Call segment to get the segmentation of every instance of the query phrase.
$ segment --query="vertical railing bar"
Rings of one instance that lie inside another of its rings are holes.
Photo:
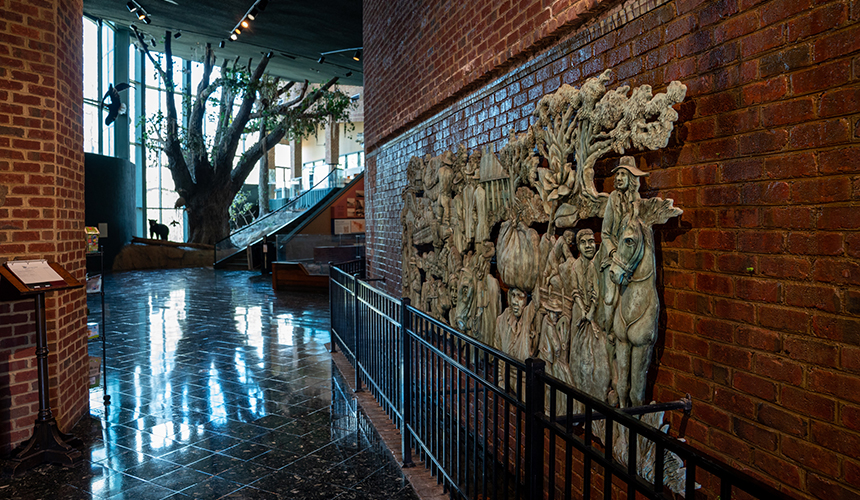
[[[654,483],[655,493],[662,493],[663,489],[664,473],[664,469],[665,449],[661,442],[657,441],[655,444],[655,476]]]
[[[456,397],[456,403],[453,404],[452,429],[451,431],[456,442],[456,451],[452,451],[452,459],[455,463],[456,475],[458,482],[461,480],[464,468],[461,459],[460,451],[462,448],[460,428],[461,424],[461,403],[460,399],[461,379],[461,373],[452,364],[452,374],[454,378],[452,385],[452,389]]]
[[[446,361],[442,366],[442,392],[441,396],[442,402],[442,420],[439,424],[442,429],[441,435],[442,441],[442,445],[439,457],[440,462],[444,463],[453,480],[454,475],[451,470],[451,463],[449,459],[449,454],[451,448],[446,430],[449,420],[451,400],[452,395],[448,390],[448,375],[449,365]]]
[[[631,478],[634,478],[637,474],[637,455],[638,457],[637,448],[638,442],[637,435],[634,429],[625,427],[628,437],[628,456],[627,471]],[[631,480],[628,484],[628,489],[627,494],[630,499],[635,500],[635,485]]]
[[[523,471],[528,498],[533,499],[543,498],[543,484],[544,430],[542,416],[545,410],[544,396],[545,392],[544,383],[541,378],[544,374],[545,362],[538,358],[528,358],[525,363],[526,367],[525,379],[527,397],[525,401],[524,421],[525,429],[525,460]],[[520,448],[519,438],[520,434],[518,429],[517,436],[517,453]],[[521,463],[518,456],[517,464]]]
[[[493,399],[493,479],[493,498],[498,498],[499,476],[498,478],[499,460],[499,429],[498,425],[499,415],[499,398],[494,392]],[[494,383],[498,384],[498,359],[493,356],[493,367],[492,371]]]
[[[439,398],[440,394],[439,379],[439,366],[441,361],[439,355],[434,353],[433,356],[433,385],[435,389],[432,399],[434,418],[432,430],[433,436],[432,440],[433,446],[433,453],[434,457],[439,457],[439,450],[441,447],[439,441],[440,436],[439,427],[439,422],[441,418],[440,413],[440,402]]]
[[[485,451],[482,456],[482,485],[481,492],[486,499],[487,495],[487,452],[490,450],[487,448],[488,432],[487,426],[488,422],[488,417],[487,413],[489,400],[487,387],[486,386],[486,372],[488,367],[487,360],[487,351],[482,351],[483,357],[484,380],[483,384],[482,421],[482,445]]]
[[[722,476],[724,477],[720,477],[720,500],[731,500],[732,496],[732,486],[730,478]]]
[[[592,427],[593,411],[591,407],[588,403],[585,403],[585,426],[584,437],[586,450],[583,455],[583,496],[586,500],[591,498],[591,455],[590,453],[592,445]]]
[[[571,440],[566,440],[565,469],[565,498],[571,498],[572,486],[573,477],[572,476],[573,467],[572,462],[573,458],[572,453],[573,448]],[[573,400],[572,395],[566,394],[566,434],[571,436],[573,426],[571,416],[573,412]]]
[[[472,464],[473,474],[472,481],[474,485],[473,491],[477,497],[477,480],[476,476],[477,472],[479,444],[477,400],[478,384],[477,378],[467,377],[466,402],[467,412],[471,409],[473,417],[472,420],[473,459]],[[474,394],[469,387],[469,381],[470,379],[474,388]],[[468,354],[471,356],[477,353],[472,352]],[[470,398],[473,404],[470,407]]]
[[[507,478],[509,477],[508,471],[510,456],[509,444],[510,434],[509,423],[510,413],[510,402],[505,398],[503,399],[505,412],[503,417],[504,431],[504,474],[506,479],[506,483],[508,482]],[[509,488],[506,486],[504,497],[507,500],[509,497]],[[515,485],[518,481],[518,475],[515,467],[514,471]],[[505,363],[507,371],[508,363]]]
[[[401,434],[401,453],[403,461],[402,465],[404,468],[415,467],[412,459],[410,438],[411,434],[410,428],[411,416],[411,393],[412,389],[411,378],[411,345],[409,337],[409,298],[403,298],[401,302],[400,318],[401,340],[401,356],[398,361],[401,374],[400,380],[401,388],[400,394]]]
[[[607,414],[605,421],[605,430],[604,432],[606,437],[605,442],[604,457],[609,464],[613,459],[612,457],[614,437],[614,427],[613,422]],[[607,500],[611,500],[612,469],[608,467],[604,467],[604,498]]]
[[[685,480],[686,478],[685,491],[685,498],[691,499],[695,497],[695,484],[696,468],[697,466],[694,460],[688,459],[685,465],[686,465]]]
[[[355,347],[354,353],[355,355],[355,392],[361,392],[362,390],[361,386],[360,365],[360,361],[361,357],[359,353],[362,344],[360,341],[360,332],[359,291],[359,281],[357,277],[359,273],[352,275],[353,283],[354,322],[353,327]]]

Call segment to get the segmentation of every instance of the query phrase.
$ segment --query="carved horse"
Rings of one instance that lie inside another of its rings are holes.
[[[622,229],[609,270],[610,280],[620,286],[620,292],[612,323],[612,331],[617,341],[615,351],[618,374],[616,391],[622,408],[630,404],[637,406],[644,403],[647,370],[657,338],[657,323],[659,311],[659,302],[656,286],[656,262],[654,248],[653,224],[663,224],[670,218],[681,214],[682,210],[673,206],[672,199],[649,198],[637,201],[638,207],[622,221]]]

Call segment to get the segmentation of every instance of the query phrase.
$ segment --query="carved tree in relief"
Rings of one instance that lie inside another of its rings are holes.
[[[653,96],[650,85],[639,86],[628,99],[629,85],[607,91],[605,84],[611,78],[611,70],[606,70],[600,76],[587,79],[580,89],[563,84],[555,93],[544,96],[539,102],[534,113],[537,119],[534,133],[537,148],[548,161],[548,167],[538,167],[531,177],[538,181],[535,186],[541,195],[550,218],[550,233],[554,226],[572,227],[581,219],[600,215],[606,202],[606,194],[597,192],[594,183],[594,167],[598,159],[611,151],[622,154],[629,149],[659,149],[667,145],[677,113],[671,106],[684,100],[687,88],[679,82],[672,82],[666,92]],[[574,156],[575,166],[567,160],[572,152]]]

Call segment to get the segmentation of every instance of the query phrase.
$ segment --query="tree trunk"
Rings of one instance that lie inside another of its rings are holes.
[[[261,120],[260,135],[260,142],[263,153],[260,160],[259,169],[258,197],[259,201],[259,216],[262,216],[270,212],[269,199],[269,191],[268,187],[269,179],[268,156],[268,149],[266,139],[266,133],[265,120]]]
[[[198,243],[214,244],[230,235],[229,217],[229,207],[234,197],[226,193],[200,193],[189,199],[187,205],[189,229],[189,242]]]

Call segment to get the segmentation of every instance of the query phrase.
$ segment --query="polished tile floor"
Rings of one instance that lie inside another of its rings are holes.
[[[393,458],[363,417],[324,345],[329,339],[328,298],[326,292],[272,292],[269,278],[251,272],[198,269],[121,272],[106,277],[107,389],[112,404],[104,407],[102,388],[90,390],[91,413],[70,432],[85,441],[84,460],[76,467],[39,466],[20,478],[0,478],[0,498],[29,499],[219,499],[417,499]],[[89,297],[91,320],[99,319],[100,303],[96,294]],[[90,341],[90,354],[101,357],[101,342]]]

